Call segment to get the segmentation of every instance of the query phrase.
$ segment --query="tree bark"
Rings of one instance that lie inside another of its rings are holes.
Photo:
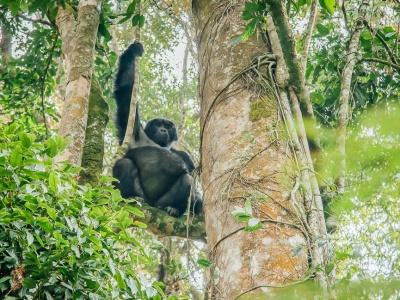
[[[11,57],[12,33],[11,35],[11,33],[5,25],[0,24],[0,32],[1,36],[0,45],[0,53],[2,61],[0,68],[1,69],[5,68],[8,64]]]
[[[349,103],[351,83],[353,71],[357,60],[357,55],[359,47],[359,41],[362,29],[363,29],[363,22],[366,16],[369,3],[369,0],[364,0],[359,8],[358,17],[354,30],[351,36],[346,57],[346,62],[341,79],[341,86],[339,100],[338,132],[337,135],[337,145],[339,153],[339,174],[337,182],[337,189],[338,193],[342,193],[345,191],[346,155],[346,134],[349,117]]]
[[[308,20],[307,28],[304,34],[303,44],[302,59],[303,59],[302,64],[302,68],[303,74],[305,74],[307,65],[308,55],[309,49],[311,42],[312,36],[317,18],[318,16],[319,9],[319,5],[317,0],[313,0],[311,4],[310,10],[309,21]]]
[[[203,216],[199,215],[190,218],[188,223],[187,217],[183,216],[179,218],[173,217],[163,210],[150,206],[143,202],[141,207],[143,212],[145,216],[144,220],[138,219],[147,225],[147,229],[159,237],[167,237],[172,236],[204,241],[206,237],[206,235]]]
[[[75,165],[81,166],[84,145],[89,103],[90,86],[93,68],[94,48],[98,29],[101,0],[80,0],[78,7],[78,14],[75,20],[73,8],[67,6],[63,9],[60,5],[56,21],[62,40],[62,49],[65,56],[67,69],[67,77],[65,103],[60,123],[59,133],[69,141],[67,148],[57,158],[58,162],[66,160]]]
[[[196,15],[199,52],[202,143],[202,181],[204,193],[206,228],[210,258],[213,264],[208,297],[219,299],[235,299],[239,297],[254,297],[260,293],[274,294],[274,287],[281,287],[302,280],[307,277],[309,248],[307,233],[296,207],[303,205],[298,189],[297,172],[293,155],[288,146],[289,138],[280,115],[277,101],[265,86],[257,83],[264,80],[258,74],[268,74],[268,70],[260,59],[268,50],[261,41],[253,38],[236,46],[232,44],[232,38],[243,32],[244,24],[241,17],[245,1],[219,1],[199,0],[193,2],[194,14]],[[260,220],[261,228],[253,232],[246,232],[243,224],[236,221],[232,214],[236,206],[243,207],[246,200],[252,199],[252,215]]]
[[[282,46],[275,26],[271,16],[267,16],[267,30],[272,51],[277,56],[276,75],[277,89],[279,92],[279,101],[285,122],[292,144],[293,149],[299,169],[304,200],[304,209],[299,206],[299,213],[302,217],[303,224],[306,226],[309,236],[311,265],[315,272],[315,277],[322,287],[327,287],[327,278],[324,270],[328,260],[329,247],[323,211],[323,208],[318,183],[314,170],[313,163],[308,143],[307,135],[300,106],[297,95],[293,87],[295,84],[292,83],[286,71],[289,69],[284,58]],[[286,87],[285,82],[285,78],[289,78]],[[292,101],[290,106],[289,99]]]
[[[104,147],[104,135],[108,119],[108,105],[103,97],[101,88],[96,78],[93,77],[91,85],[87,125],[86,129],[84,149],[82,161],[82,166],[83,168],[80,175],[81,176],[80,183],[86,183],[97,184],[99,176],[102,174],[103,167]]]

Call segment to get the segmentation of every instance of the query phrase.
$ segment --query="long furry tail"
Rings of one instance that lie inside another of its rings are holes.
[[[135,80],[135,65],[136,57],[142,56],[144,50],[142,44],[139,42],[134,42],[123,52],[119,59],[119,64],[114,87],[114,96],[116,100],[117,108],[116,123],[118,130],[118,135],[119,143],[122,144],[124,137],[127,125],[129,115],[130,105],[132,90]]]

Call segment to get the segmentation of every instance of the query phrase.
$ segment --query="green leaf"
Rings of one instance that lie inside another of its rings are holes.
[[[143,27],[145,21],[145,17],[142,15],[136,14],[132,19],[132,25],[135,26]]]
[[[244,11],[246,12],[253,13],[259,10],[260,8],[259,4],[254,2],[246,2],[245,5]]]
[[[197,263],[199,266],[207,268],[211,266],[212,264],[212,262],[205,258],[199,258],[197,261]]]
[[[128,212],[126,211],[120,211],[120,212],[117,218],[117,221],[120,227],[121,226],[123,228],[127,228],[128,226],[132,224],[132,220]]]
[[[307,5],[307,0],[298,0],[297,3],[297,7],[301,7],[305,5],[306,3]]]
[[[53,193],[57,193],[58,191],[58,186],[59,182],[58,177],[56,173],[52,171],[53,172],[50,172],[48,180],[49,182],[49,188]]]
[[[125,281],[124,280],[122,276],[119,271],[117,271],[114,276],[115,281],[116,279],[117,284],[120,289],[125,289],[126,287]]]
[[[6,282],[7,281],[11,279],[11,277],[9,276],[5,276],[1,278],[0,279],[0,283]]]
[[[131,205],[127,205],[124,207],[124,211],[125,210],[134,215],[138,217],[143,218],[145,217],[144,213],[138,208]]]
[[[330,31],[329,28],[321,24],[317,24],[316,26],[319,33],[323,36],[324,36],[328,35]]]
[[[56,209],[55,209],[51,207],[46,207],[47,214],[48,214],[51,219],[56,220],[57,214],[57,213]]]
[[[13,150],[11,153],[10,158],[10,164],[13,166],[21,166],[22,164],[22,151],[20,146],[18,144]]]
[[[36,281],[29,277],[25,277],[23,282],[23,286],[29,289],[33,289],[36,285]]]
[[[136,220],[131,224],[134,226],[139,228],[143,228],[143,229],[147,228],[147,224],[144,223]]]
[[[39,217],[35,219],[37,220],[36,221],[42,229],[46,232],[51,232],[53,228],[53,226],[49,220],[48,218],[44,217]]]
[[[106,42],[110,41],[112,38],[112,37],[107,27],[104,22],[102,23],[100,23],[98,29],[99,34],[104,37],[105,41]]]
[[[363,30],[360,37],[362,37],[360,38],[366,41],[369,41],[373,39],[373,37],[370,31],[366,29],[364,30]]]
[[[56,140],[53,138],[50,139],[45,142],[46,150],[46,152],[49,156],[53,158],[54,157],[58,154],[58,146]]]
[[[335,0],[319,0],[320,5],[325,9],[331,14],[333,14],[335,10]]]
[[[32,244],[34,242],[34,238],[32,234],[28,231],[26,232],[27,238],[28,246]]]
[[[21,145],[25,148],[29,148],[31,146],[32,142],[28,134],[24,132],[20,132],[19,135],[19,140],[21,141]]]
[[[126,11],[127,13],[128,14],[134,14],[136,6],[136,0],[132,1],[128,6]]]
[[[248,232],[252,232],[257,230],[261,228],[262,228],[262,224],[258,218],[255,218],[253,217],[248,220],[247,225],[244,230]]]

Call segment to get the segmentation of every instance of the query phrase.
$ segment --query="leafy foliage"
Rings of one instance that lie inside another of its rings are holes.
[[[30,120],[25,119],[0,128],[0,172],[1,176],[0,189],[0,291],[1,295],[54,299],[101,299],[124,298],[157,299],[157,294],[163,290],[156,283],[152,284],[136,274],[134,266],[149,259],[139,241],[136,240],[130,227],[144,225],[132,219],[144,216],[142,212],[121,198],[118,192],[113,189],[110,178],[104,177],[100,185],[95,187],[78,185],[76,181],[78,170],[68,165],[55,166],[52,159],[64,146],[63,140],[56,136],[45,140],[41,139],[43,127],[33,125]],[[30,132],[26,133],[26,121],[30,124]]]

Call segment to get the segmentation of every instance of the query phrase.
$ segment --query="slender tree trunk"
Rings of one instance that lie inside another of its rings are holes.
[[[302,68],[303,74],[305,74],[307,65],[308,55],[309,50],[315,25],[318,15],[318,11],[319,5],[317,0],[313,0],[311,4],[310,11],[309,19],[306,30],[304,35],[303,44],[303,48],[302,57],[303,59],[302,64]]]
[[[1,64],[0,69],[2,69],[6,67],[11,57],[11,53],[12,37],[11,33],[4,25],[0,24],[0,33],[1,37],[0,42],[0,46]]]
[[[359,8],[358,17],[354,30],[351,36],[346,57],[346,62],[341,79],[341,87],[339,99],[338,133],[337,134],[337,145],[340,157],[339,166],[339,176],[337,182],[337,189],[339,193],[343,193],[345,189],[346,157],[346,134],[349,117],[349,103],[351,83],[353,71],[357,60],[357,55],[359,47],[359,41],[362,29],[363,29],[363,22],[366,16],[369,4],[369,0],[364,0]]]
[[[69,144],[62,154],[58,157],[58,161],[66,160],[76,165],[81,165],[84,145],[89,103],[90,86],[93,68],[93,60],[95,52],[94,48],[98,29],[101,0],[80,0],[78,7],[78,12],[77,19],[75,19],[73,10],[68,5],[64,8],[60,6],[56,21],[61,37],[63,45],[62,48],[65,56],[67,69],[67,77],[65,103],[60,123],[59,133],[69,140]]]
[[[304,279],[309,268],[308,259],[310,252],[307,233],[297,207],[304,205],[298,192],[297,169],[293,154],[289,146],[289,138],[280,114],[277,101],[261,74],[269,74],[271,70],[268,57],[275,63],[273,56],[264,55],[269,51],[261,41],[254,38],[236,46],[232,45],[232,38],[243,32],[244,25],[241,17],[245,1],[220,1],[198,0],[193,3],[194,13],[197,19],[197,28],[199,52],[201,113],[201,133],[202,177],[205,205],[206,228],[210,257],[213,264],[207,296],[216,299],[234,299],[238,298],[254,299],[255,295],[262,293],[270,295],[279,290],[272,287],[281,287]],[[245,232],[245,224],[237,222],[232,214],[236,207],[243,207],[247,199],[251,201],[252,215],[260,220],[261,228],[253,232]],[[266,56],[266,63],[262,58]]]

